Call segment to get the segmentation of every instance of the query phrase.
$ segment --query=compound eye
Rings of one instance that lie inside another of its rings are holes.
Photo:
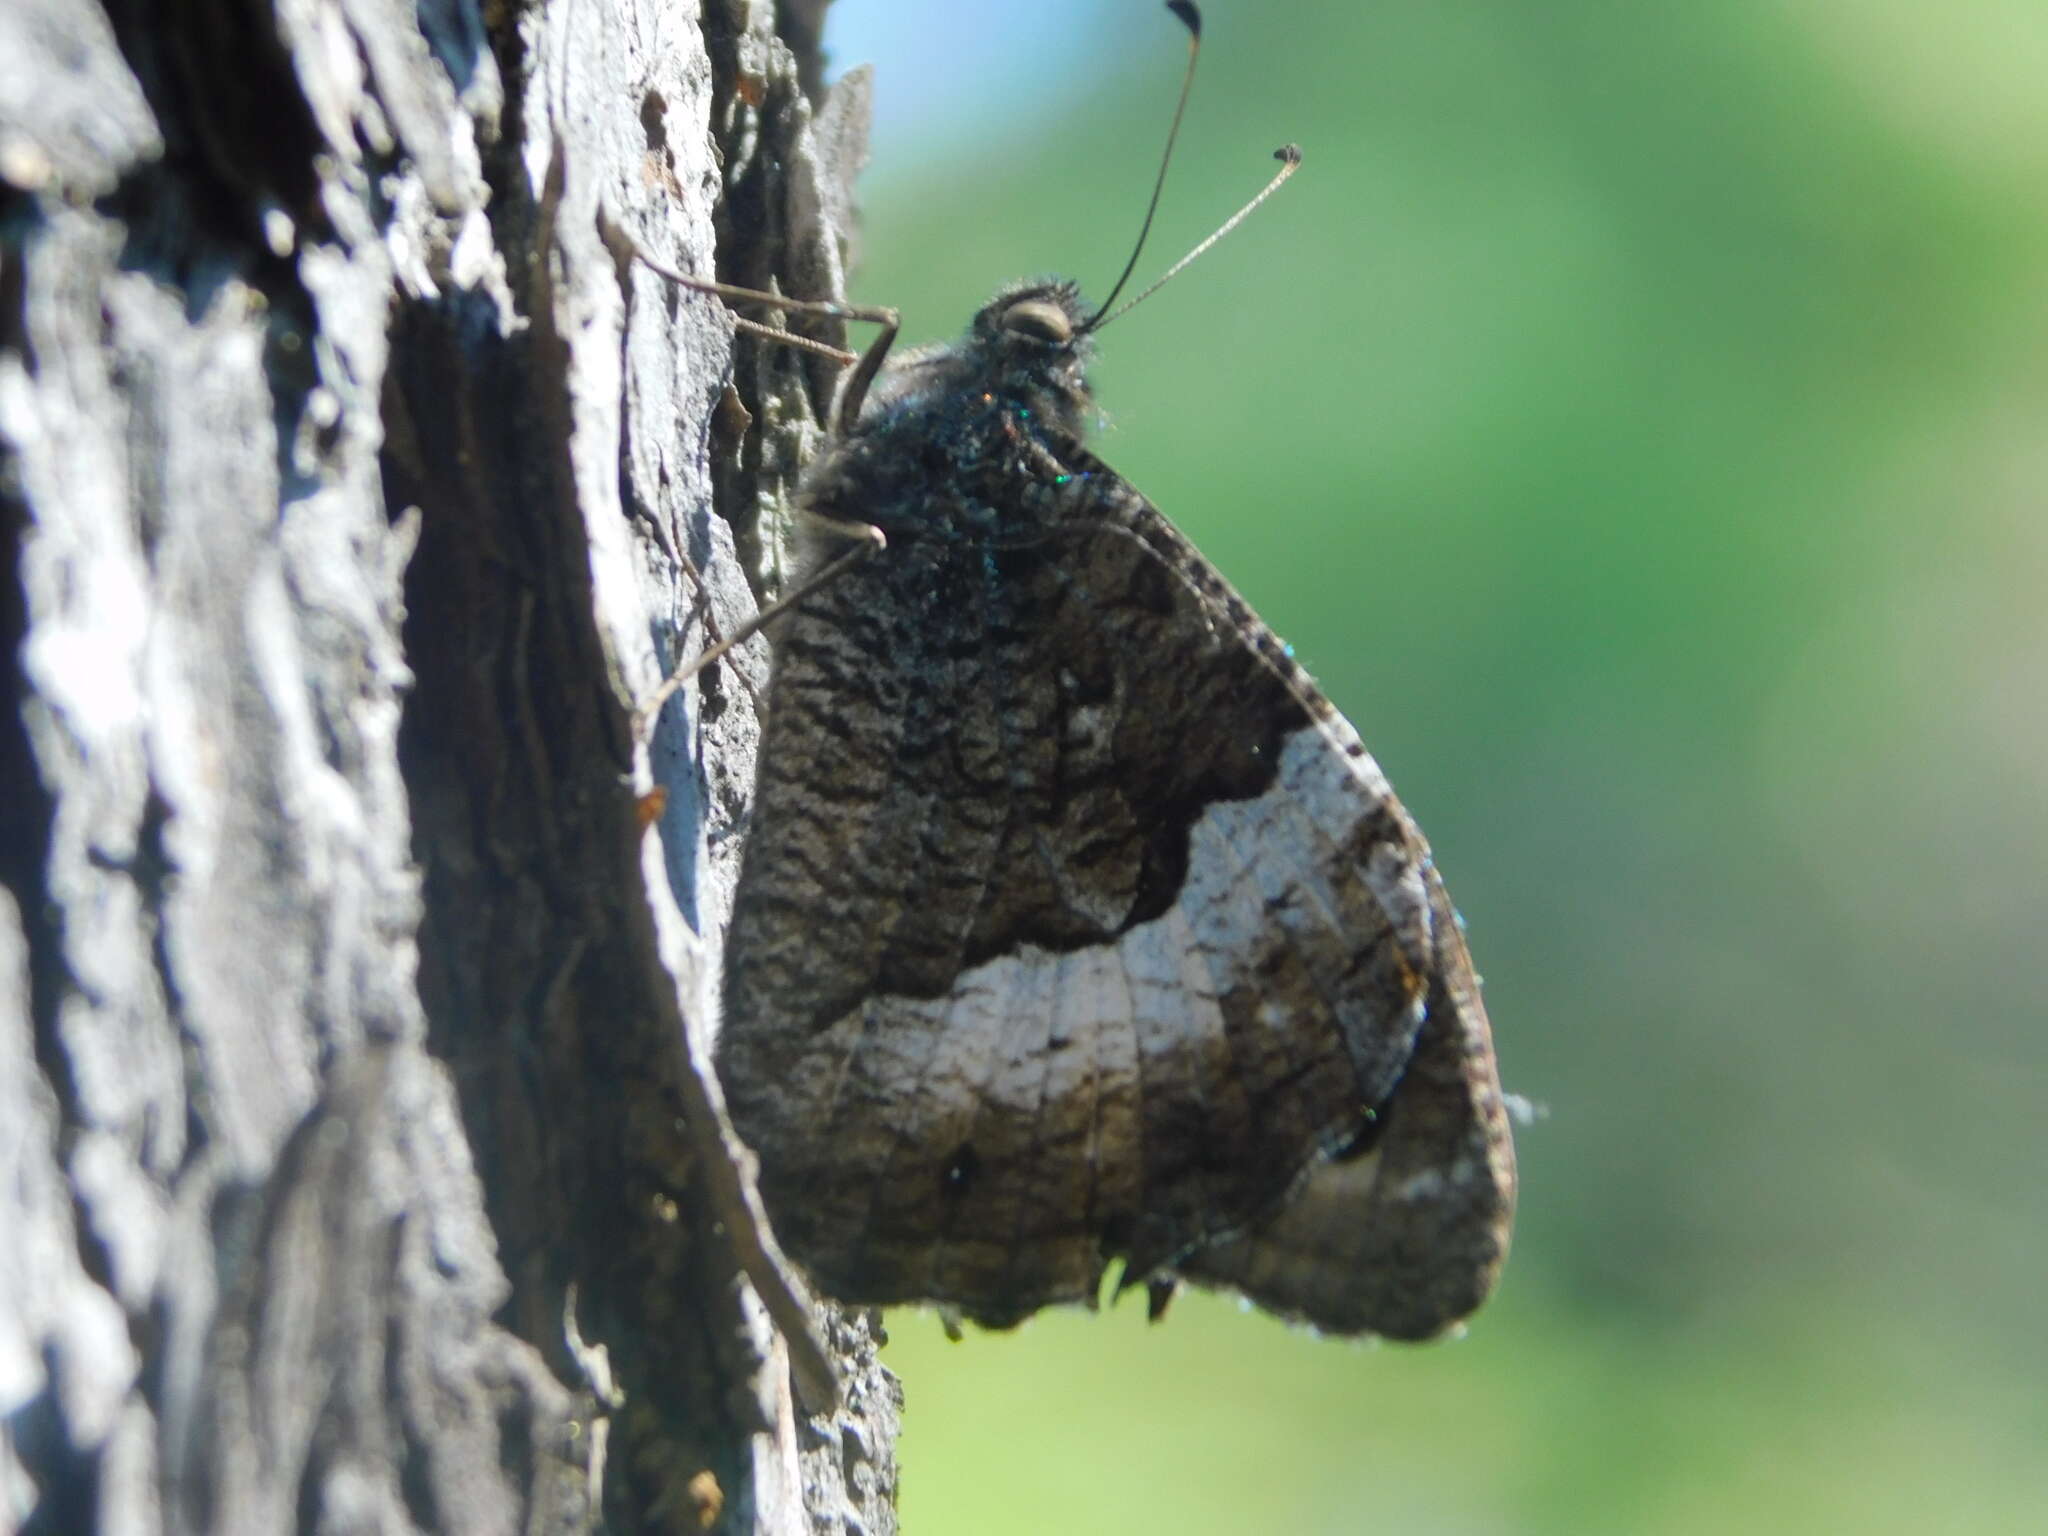
[[[1029,337],[1052,344],[1062,344],[1071,340],[1073,332],[1072,325],[1064,310],[1057,305],[1043,299],[1024,299],[1009,306],[1002,315],[1001,326],[1005,332]]]

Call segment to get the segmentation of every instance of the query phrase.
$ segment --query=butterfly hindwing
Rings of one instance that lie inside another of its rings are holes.
[[[1241,1237],[1191,1253],[1180,1266],[1185,1278],[1238,1290],[1269,1310],[1338,1333],[1369,1332],[1406,1340],[1430,1338],[1476,1309],[1490,1291],[1507,1254],[1516,1187],[1514,1152],[1479,987],[1447,896],[1432,869],[1428,876],[1436,942],[1424,1022],[1407,1069],[1364,1142],[1350,1153],[1312,1166],[1290,1198]]]

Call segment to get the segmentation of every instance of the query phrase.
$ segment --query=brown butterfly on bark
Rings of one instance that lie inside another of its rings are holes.
[[[1138,257],[1104,303],[1090,307],[1070,282],[1018,283],[996,294],[957,342],[887,358],[895,314],[826,302],[796,303],[673,275],[698,290],[884,326],[843,387],[835,434],[801,485],[807,548],[791,598],[770,611],[773,658],[756,796],[727,943],[718,1066],[736,1127],[759,1156],[762,1191],[781,1242],[826,1293],[845,1303],[933,1302],[998,1328],[1051,1303],[1096,1303],[1111,1264],[1161,1302],[1177,1279],[1236,1290],[1272,1312],[1333,1332],[1428,1338],[1467,1314],[1488,1294],[1508,1249],[1516,1173],[1487,1021],[1461,928],[1423,837],[1354,732],[1263,622],[1155,507],[1084,447],[1093,342]],[[1290,146],[1280,176],[1173,272],[1242,220],[1300,161]],[[1194,5],[1175,0],[1192,39],[1184,107],[1200,28]]]

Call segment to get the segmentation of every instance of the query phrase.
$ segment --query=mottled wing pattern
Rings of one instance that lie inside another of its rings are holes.
[[[1435,1307],[1444,1321],[1477,1303],[1503,1250],[1513,1178],[1476,988],[1421,837],[1356,736],[1239,597],[1142,496],[1078,447],[1064,445],[1065,476],[979,488],[991,505],[897,529],[886,552],[807,600],[780,629],[754,818],[732,922],[720,1062],[737,1126],[756,1150],[780,1237],[831,1294],[849,1302],[937,1301],[998,1327],[1053,1301],[1094,1301],[1109,1259],[1124,1257],[1127,1282],[1173,1268],[1334,1329],[1416,1333],[1416,1306],[1390,1294],[1412,1279],[1471,1301]],[[1400,1259],[1434,1219],[1465,1220],[1480,1206],[1498,1215],[1482,1253]],[[1410,1149],[1454,1143],[1476,1164],[1446,1184],[1442,1210],[1404,1170]],[[1336,1225],[1335,1265],[1306,1262],[1308,1221]]]
[[[1239,1291],[1270,1311],[1340,1333],[1369,1332],[1404,1340],[1428,1339],[1476,1309],[1489,1293],[1506,1257],[1516,1188],[1513,1147],[1479,988],[1449,899],[1432,869],[1428,877],[1436,946],[1423,1025],[1401,1082],[1377,1118],[1373,1133],[1348,1154],[1314,1165],[1290,1198],[1242,1236],[1190,1253],[1179,1267],[1184,1278]]]

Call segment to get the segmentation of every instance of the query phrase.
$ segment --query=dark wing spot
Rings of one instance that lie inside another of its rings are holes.
[[[1392,1097],[1377,1109],[1367,1109],[1361,1124],[1348,1141],[1333,1153],[1332,1161],[1340,1163],[1352,1161],[1371,1153],[1383,1138],[1390,1116]]]
[[[1175,612],[1177,592],[1175,575],[1163,560],[1156,558],[1145,558],[1137,561],[1130,571],[1123,600],[1139,609],[1161,617],[1170,617]]]
[[[941,1177],[941,1194],[950,1199],[962,1198],[970,1191],[977,1180],[980,1169],[980,1160],[971,1143],[963,1143],[948,1159]]]

